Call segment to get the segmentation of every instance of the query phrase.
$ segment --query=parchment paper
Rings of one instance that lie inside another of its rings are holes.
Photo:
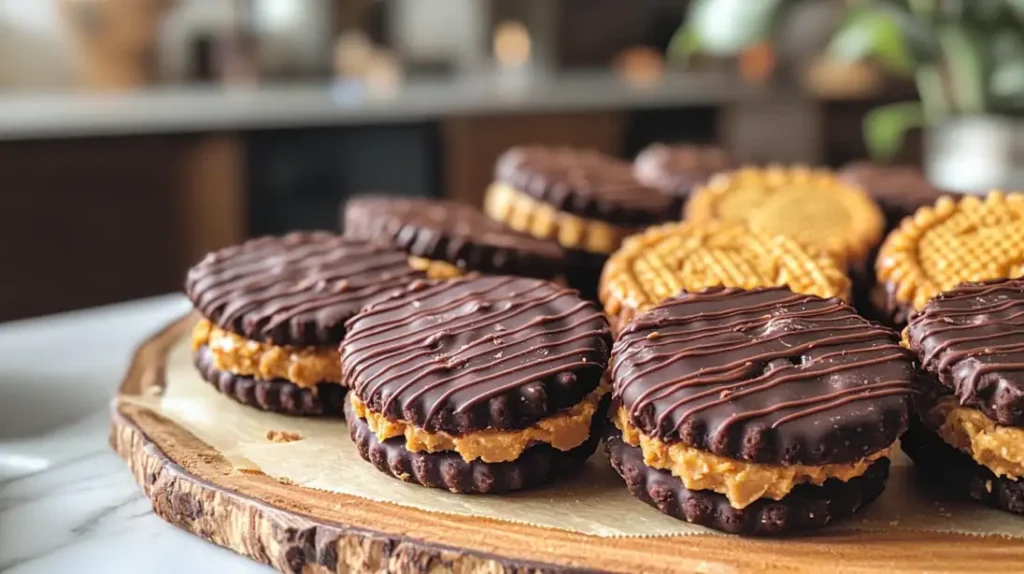
[[[240,470],[259,470],[272,477],[307,487],[351,495],[442,513],[477,516],[567,530],[598,536],[662,536],[715,532],[665,516],[632,497],[599,448],[579,475],[540,489],[503,496],[456,495],[444,491],[408,484],[384,475],[361,459],[350,440],[345,421],[288,417],[255,411],[220,395],[195,372],[185,338],[172,351],[168,361],[167,388],[162,396],[135,399],[173,420],[222,453]],[[912,463],[901,453],[897,453],[885,494],[856,517],[829,527],[841,530],[921,530],[1024,537],[1024,518],[968,503],[933,500],[920,490],[913,475]],[[267,437],[268,430],[297,432],[302,439],[286,443],[271,442]]]

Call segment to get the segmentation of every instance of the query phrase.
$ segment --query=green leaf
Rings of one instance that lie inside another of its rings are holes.
[[[890,159],[897,154],[903,143],[905,135],[910,129],[925,126],[924,110],[920,102],[904,102],[879,107],[872,110],[864,117],[863,130],[866,146],[873,157],[880,159]]]
[[[672,38],[667,49],[667,55],[670,60],[686,63],[692,57],[696,54],[701,51],[701,43],[698,35],[688,26],[684,25],[678,29]]]
[[[913,74],[916,62],[909,46],[900,14],[890,9],[870,4],[852,11],[833,38],[829,48],[831,54],[841,60],[852,61],[873,57],[893,73],[908,76]]]
[[[937,66],[929,64],[920,66],[915,75],[915,80],[926,121],[930,123],[935,123],[949,114],[951,110],[951,105],[947,96],[945,84]]]
[[[986,43],[983,35],[955,24],[942,26],[938,31],[938,38],[944,54],[946,67],[956,106],[959,112],[969,114],[982,114],[986,108],[986,79],[984,47]]]

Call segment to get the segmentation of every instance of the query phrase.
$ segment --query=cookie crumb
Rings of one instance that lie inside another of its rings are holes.
[[[266,434],[266,439],[272,442],[279,443],[291,443],[302,439],[301,435],[295,432],[288,431],[268,430]]]
[[[251,475],[255,476],[264,475],[262,471],[258,469],[244,468],[238,468],[234,471],[239,474]]]
[[[992,484],[993,484],[991,480],[987,480],[985,483],[985,488],[988,493],[992,493]]]

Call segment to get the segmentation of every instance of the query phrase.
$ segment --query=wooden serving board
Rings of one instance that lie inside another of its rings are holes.
[[[783,572],[1005,572],[1021,570],[1024,559],[1024,541],[995,536],[985,537],[934,532],[824,533],[788,539],[749,539],[711,534],[650,538],[612,538],[475,517],[447,515],[285,484],[260,473],[239,472],[217,451],[175,423],[130,399],[159,393],[165,384],[164,372],[169,351],[189,329],[192,319],[185,317],[154,336],[139,347],[113,406],[112,446],[126,462],[160,517],[209,541],[286,572],[305,573],[348,572],[523,572],[527,571],[712,572],[778,571]]]

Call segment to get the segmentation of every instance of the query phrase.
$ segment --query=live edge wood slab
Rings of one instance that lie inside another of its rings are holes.
[[[581,571],[658,572],[922,572],[1005,572],[1018,570],[1024,562],[1024,542],[1000,537],[980,537],[929,532],[835,533],[781,540],[761,540],[713,535],[648,538],[606,538],[479,518],[444,515],[289,485],[259,473],[239,473],[216,451],[176,424],[126,398],[158,392],[164,384],[165,359],[173,344],[188,331],[193,319],[186,317],[153,336],[138,349],[112,408],[111,444],[128,465],[159,517],[209,541],[288,573],[371,572],[552,572]]]

